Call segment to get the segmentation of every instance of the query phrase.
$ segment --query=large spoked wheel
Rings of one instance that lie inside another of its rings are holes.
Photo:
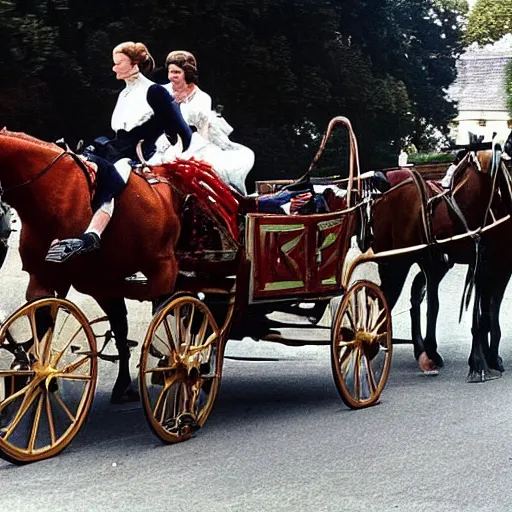
[[[192,296],[182,296],[172,300],[157,313],[150,324],[142,349],[141,356],[139,380],[143,406],[146,417],[154,434],[165,443],[179,442],[187,439],[206,422],[212,408],[220,384],[223,346],[223,332],[219,328],[209,308],[200,300]]]
[[[392,352],[391,315],[385,298],[379,287],[368,281],[357,281],[347,292],[336,314],[332,329],[331,355],[333,374],[337,389],[344,403],[349,407],[355,409],[367,407],[377,402],[387,381],[390,369]]]
[[[0,327],[0,457],[12,462],[22,464],[41,460],[57,455],[72,441],[84,423],[90,410],[95,390],[97,377],[97,363],[95,338],[86,318],[77,306],[65,299],[45,298],[25,304],[9,317]]]

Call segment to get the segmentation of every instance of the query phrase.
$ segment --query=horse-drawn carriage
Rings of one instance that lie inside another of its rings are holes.
[[[391,317],[384,296],[373,282],[359,281],[349,288],[350,275],[343,263],[352,239],[360,233],[362,203],[356,140],[348,120],[340,117],[329,125],[328,135],[338,121],[349,129],[351,152],[349,179],[331,183],[332,188],[344,187],[339,207],[327,213],[299,215],[239,212],[236,233],[207,204],[190,195],[182,206],[182,235],[176,248],[180,271],[173,295],[158,308],[149,325],[141,350],[139,370],[139,388],[144,411],[153,432],[165,442],[182,441],[206,423],[220,385],[225,344],[229,336],[240,339],[245,336],[272,339],[266,314],[272,311],[294,311],[316,323],[319,314],[307,307],[319,301],[324,308],[332,297],[343,296],[343,301],[333,317],[331,343],[333,375],[340,395],[346,404],[354,408],[369,406],[377,401],[387,380],[391,359]],[[90,410],[96,386],[99,359],[106,356],[98,349],[94,329],[97,320],[89,321],[76,305],[64,298],[48,297],[28,302],[7,318],[0,328],[1,351],[0,358],[0,452],[5,459],[21,463],[39,460],[55,455],[67,446],[82,426]],[[39,320],[49,313],[52,320],[50,328],[42,329]],[[200,240],[200,223],[209,222],[209,232]],[[288,342],[306,344],[316,341],[306,339]]]
[[[141,350],[139,369],[139,388],[143,409],[152,431],[164,442],[172,443],[187,439],[205,423],[212,409],[221,381],[224,350],[227,340],[248,336],[295,345],[318,341],[296,335],[296,328],[314,327],[332,298],[341,297],[341,303],[333,310],[329,341],[334,380],[342,400],[351,408],[367,407],[377,402],[386,383],[390,369],[392,346],[391,315],[385,296],[376,284],[368,280],[351,281],[358,263],[376,260],[380,256],[370,251],[361,256],[347,257],[354,243],[366,249],[369,190],[360,174],[356,139],[348,119],[339,116],[330,123],[315,163],[335,125],[342,124],[348,129],[350,145],[349,179],[321,180],[322,190],[331,192],[326,213],[289,214],[258,211],[257,204],[262,198],[231,197],[226,206],[209,183],[196,183],[198,195],[185,194],[180,201],[182,232],[175,251],[180,268],[172,296],[159,304],[149,325]],[[83,425],[90,410],[96,386],[99,358],[110,358],[97,345],[94,327],[98,320],[89,321],[76,305],[62,297],[52,296],[30,301],[7,318],[0,327],[0,456],[17,463],[37,461],[56,455],[68,445]],[[286,337],[268,313],[294,313],[306,321],[296,325],[293,337]],[[40,170],[25,182],[32,184],[43,174]],[[389,257],[407,250],[385,251],[381,256]],[[130,283],[144,290],[145,283]],[[410,248],[417,251],[429,244]]]

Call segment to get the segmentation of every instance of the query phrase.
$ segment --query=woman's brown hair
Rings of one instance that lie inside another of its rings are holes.
[[[137,64],[141,72],[145,73],[153,71],[155,66],[155,62],[148,50],[145,44],[138,42],[127,41],[129,42],[124,42],[116,46],[113,51],[113,54],[121,53],[129,57],[132,63],[133,64]]]
[[[198,84],[197,62],[193,54],[187,51],[178,50],[170,52],[167,57],[165,63],[167,69],[171,65],[175,65],[183,70],[186,83],[189,84],[191,83]]]

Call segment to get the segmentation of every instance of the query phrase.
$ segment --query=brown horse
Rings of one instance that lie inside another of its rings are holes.
[[[453,263],[467,264],[476,272],[476,296],[473,317],[473,342],[469,362],[470,369],[468,381],[480,381],[496,377],[495,370],[503,371],[502,361],[498,354],[499,339],[491,343],[491,350],[485,342],[484,332],[496,316],[496,306],[489,306],[497,292],[496,282],[506,277],[505,286],[510,274],[509,265],[496,265],[499,259],[503,260],[503,233],[511,227],[509,221],[480,235],[446,244],[436,244],[435,240],[447,239],[470,230],[475,230],[508,213],[508,209],[494,191],[501,167],[494,176],[480,171],[480,165],[473,153],[468,153],[458,165],[453,181],[451,195],[455,201],[451,203],[442,198],[434,199],[438,192],[427,186],[422,185],[422,181],[409,179],[402,182],[383,195],[374,205],[372,216],[375,252],[404,248],[416,245],[429,244],[425,249],[390,259],[380,265],[382,285],[391,307],[396,303],[410,268],[415,262],[420,266],[426,279],[427,299],[427,331],[424,341],[421,337],[419,326],[419,305],[413,303],[413,340],[415,344],[415,354],[423,364],[419,366],[424,370],[442,366],[443,360],[437,351],[436,322],[439,308],[438,289],[440,281]],[[475,269],[475,245],[485,255]],[[421,287],[420,280],[416,279],[413,285],[413,297]],[[430,204],[430,214],[423,209],[424,204]],[[429,360],[423,361],[422,351]]]
[[[174,249],[179,233],[179,222],[175,210],[175,196],[168,185],[161,183],[151,186],[141,177],[132,174],[125,190],[116,200],[115,214],[102,239],[101,249],[79,256],[61,264],[45,262],[45,257],[52,241],[76,236],[84,231],[91,219],[91,193],[87,178],[73,157],[54,144],[46,143],[24,134],[10,132],[4,129],[0,133],[0,179],[3,198],[18,212],[22,225],[19,250],[24,270],[29,273],[30,279],[26,294],[27,300],[51,296],[65,297],[72,286],[80,292],[92,296],[107,315],[115,338],[120,360],[118,376],[111,395],[112,402],[117,403],[137,398],[137,393],[132,390],[129,368],[128,328],[125,298],[140,300],[156,299],[173,291],[177,275],[177,266]],[[147,278],[147,284],[126,281],[126,277],[141,270]]]

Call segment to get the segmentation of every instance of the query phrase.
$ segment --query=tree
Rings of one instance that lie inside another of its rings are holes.
[[[405,138],[420,146],[433,126],[444,131],[456,108],[446,100],[445,91],[455,76],[455,59],[460,49],[461,28],[467,3],[463,0],[189,0],[86,0],[0,0],[0,42],[5,51],[0,54],[0,63],[6,72],[0,75],[0,118],[5,125],[47,139],[64,136],[70,141],[109,134],[110,116],[120,86],[112,77],[111,48],[125,40],[145,41],[160,67],[150,78],[162,83],[167,80],[162,65],[169,50],[188,49],[198,57],[201,85],[212,97],[215,104],[222,104],[236,140],[251,147],[256,152],[256,164],[251,179],[288,178],[302,174],[310,163],[329,120],[339,114],[350,118],[358,136],[363,169],[393,164]],[[341,173],[347,159],[347,137],[336,136],[326,151],[325,172]]]
[[[498,1],[492,0],[477,0],[469,16],[467,31],[465,37],[465,42],[468,44],[475,42],[481,45],[495,42],[505,35],[512,32],[512,0],[502,0]]]

